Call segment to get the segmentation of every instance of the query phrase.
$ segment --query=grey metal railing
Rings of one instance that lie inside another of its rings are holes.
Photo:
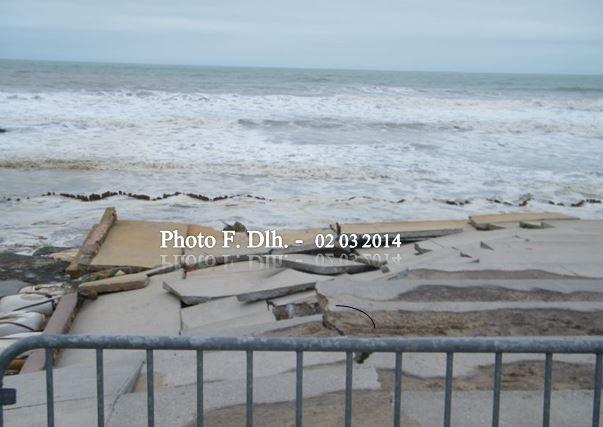
[[[11,361],[25,351],[42,348],[46,350],[47,426],[54,426],[54,405],[52,360],[54,351],[60,349],[96,349],[97,401],[98,425],[103,427],[105,419],[104,412],[103,351],[120,349],[146,350],[147,410],[148,425],[153,427],[155,419],[153,373],[153,350],[196,350],[197,390],[196,400],[197,426],[204,426],[203,396],[203,351],[246,351],[246,412],[247,426],[253,426],[253,351],[290,351],[296,353],[296,405],[295,414],[296,426],[302,426],[303,369],[303,352],[346,352],[345,404],[345,425],[350,426],[352,422],[352,377],[354,352],[386,352],[395,354],[394,414],[393,425],[400,426],[402,394],[402,354],[417,352],[446,353],[446,367],[444,393],[444,426],[450,426],[452,402],[453,364],[454,353],[494,353],[494,370],[492,416],[492,426],[498,426],[499,422],[502,369],[502,357],[504,353],[540,353],[545,355],[543,426],[550,426],[551,385],[554,353],[595,355],[592,425],[598,427],[601,401],[603,341],[590,339],[565,340],[561,339],[501,338],[339,338],[240,337],[236,338],[196,337],[110,336],[42,335],[21,340],[0,353],[0,427],[3,426],[3,406],[16,403],[16,390],[2,387],[5,373]]]

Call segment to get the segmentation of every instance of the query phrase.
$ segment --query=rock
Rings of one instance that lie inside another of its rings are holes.
[[[66,280],[65,270],[69,263],[62,261],[57,261],[46,257],[22,255],[9,252],[0,252],[0,280],[9,280],[14,279],[35,284],[41,284],[53,282],[58,282]]]
[[[247,232],[247,229],[245,225],[237,221],[232,225],[225,223],[225,228],[224,226],[223,231],[228,231],[243,232]]]

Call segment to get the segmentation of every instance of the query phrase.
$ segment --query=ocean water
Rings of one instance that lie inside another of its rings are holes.
[[[603,204],[593,203],[570,207],[583,199],[603,199],[603,76],[570,76],[230,68],[11,61],[0,61],[0,127],[7,130],[0,134],[0,248],[30,249],[44,244],[77,245],[108,205],[117,207],[119,217],[193,222],[216,226],[238,220],[253,228],[318,227],[332,222],[459,218],[478,213],[529,210],[561,211],[585,218],[603,218]],[[46,193],[88,194],[119,190],[155,197],[174,192],[233,197],[207,202],[182,195],[154,201],[139,200],[120,195],[96,202],[84,202]],[[469,200],[463,207],[446,204],[448,200]],[[527,207],[518,205],[529,197]]]

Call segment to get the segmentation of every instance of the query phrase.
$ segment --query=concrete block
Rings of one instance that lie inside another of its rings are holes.
[[[142,272],[143,273],[128,274],[120,275],[99,280],[83,283],[78,286],[78,290],[84,290],[93,291],[98,294],[134,290],[143,288],[148,285],[150,279],[146,273]]]

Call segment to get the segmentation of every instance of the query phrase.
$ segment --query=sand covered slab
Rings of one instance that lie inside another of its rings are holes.
[[[190,425],[194,422],[196,414],[196,384],[158,390],[155,394],[156,425]],[[255,404],[295,401],[295,371],[275,375],[255,377],[253,383],[253,399]],[[303,392],[305,397],[317,396],[330,392],[339,391],[345,389],[345,365],[339,364],[334,366],[310,367],[304,370]],[[234,380],[214,382],[205,385],[204,395],[206,411],[245,403],[245,377]],[[123,395],[118,401],[110,425],[115,426],[146,426],[146,418],[138,415],[146,413],[147,396],[145,392]],[[377,372],[373,367],[354,366],[352,386],[354,390],[376,390],[380,388]]]
[[[179,223],[117,220],[113,225],[97,254],[92,260],[91,265],[99,269],[126,266],[137,267],[143,269],[149,269],[164,264],[172,264],[177,263],[183,253],[183,249],[175,249],[170,241],[167,248],[161,249],[161,236],[160,231],[177,231],[186,237],[188,225]]]
[[[378,234],[383,235],[400,234],[402,238],[410,239],[421,238],[435,237],[459,232],[468,227],[468,222],[464,220],[452,221],[410,221],[390,222],[368,223],[357,223],[331,224],[331,229],[342,234],[367,234],[371,235]]]

